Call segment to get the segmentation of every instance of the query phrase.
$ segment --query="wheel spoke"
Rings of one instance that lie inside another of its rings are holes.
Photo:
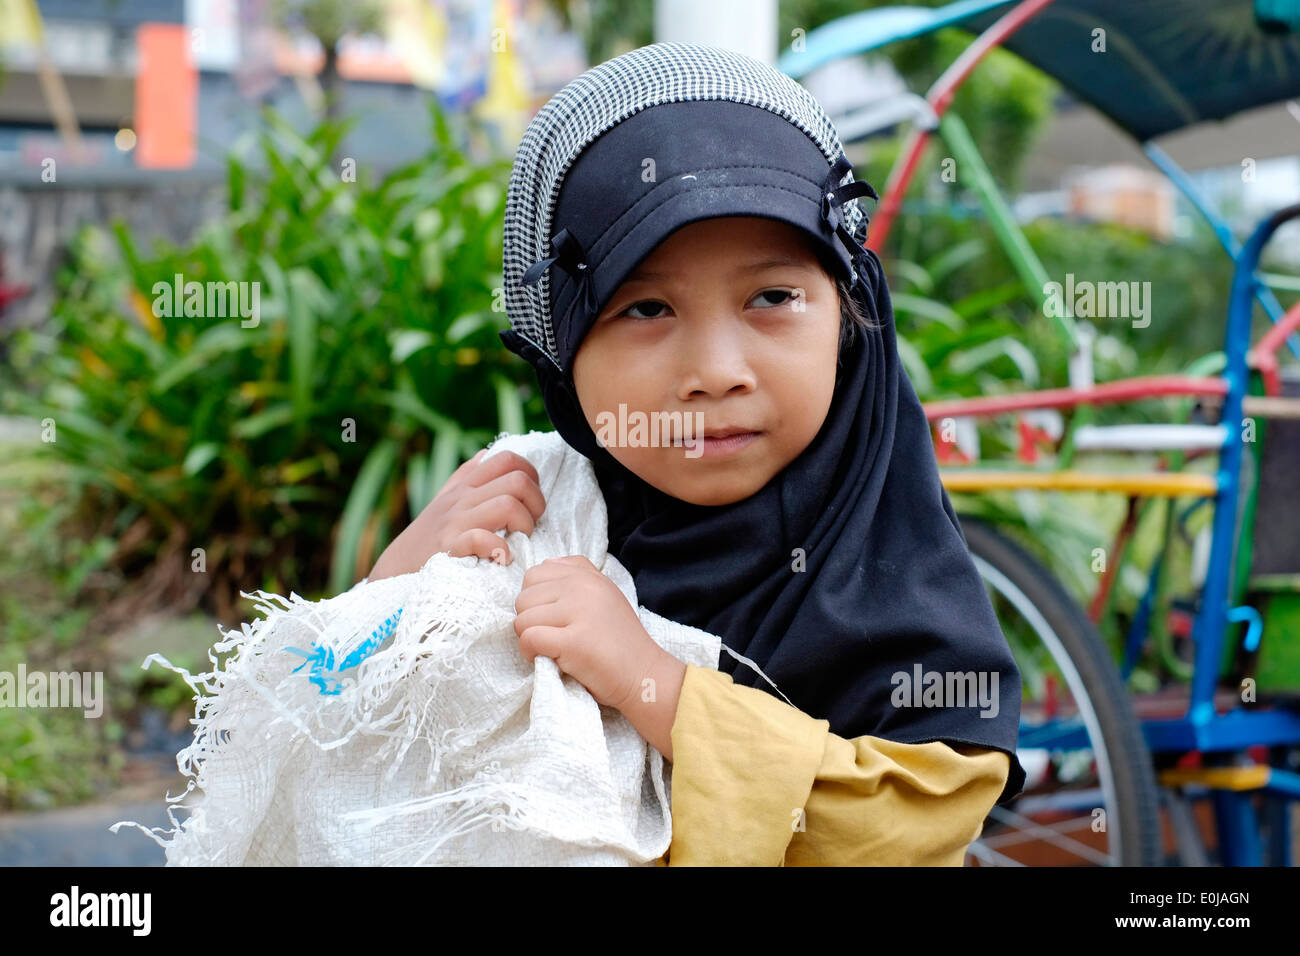
[[[998,852],[987,845],[984,841],[980,840],[972,844],[968,849],[969,854],[982,862],[990,865],[1024,867],[1026,864]]]
[[[986,839],[981,836],[981,840],[985,845],[1004,846],[1022,843],[1032,840],[1041,840],[1099,865],[1114,865],[1110,856],[1065,835],[1061,830],[1076,830],[1090,825],[1090,817],[1081,817],[1050,824],[1042,824],[1004,807],[995,806],[990,813],[990,817],[1000,822],[1012,825],[1019,824],[1018,828],[1006,833],[1000,833]]]

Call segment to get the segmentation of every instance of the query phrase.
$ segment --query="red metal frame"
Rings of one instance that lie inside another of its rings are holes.
[[[1228,387],[1225,379],[1177,375],[1140,377],[1095,385],[1084,389],[1059,388],[996,396],[936,401],[922,404],[927,418],[932,421],[948,417],[986,416],[1038,408],[1062,408],[1116,403],[1172,395],[1226,395]]]
[[[1247,357],[1248,364],[1259,371],[1264,383],[1266,394],[1273,397],[1281,396],[1282,392],[1280,378],[1279,365],[1276,354],[1281,348],[1291,333],[1300,327],[1300,303],[1297,303],[1276,323],[1270,329],[1250,351]]]
[[[1118,570],[1122,566],[1128,544],[1135,532],[1137,525],[1139,496],[1129,496],[1126,515],[1123,523],[1117,532],[1109,553],[1112,557],[1107,563],[1096,591],[1087,610],[1087,615],[1095,626],[1099,623],[1118,575]]]
[[[1055,0],[1026,0],[1007,13],[985,31],[946,69],[925,96],[937,118],[946,113],[960,85],[984,57]],[[872,222],[866,245],[874,251],[880,252],[901,207],[902,198],[917,168],[930,136],[930,131],[913,129],[903,148],[904,161],[892,171]]]

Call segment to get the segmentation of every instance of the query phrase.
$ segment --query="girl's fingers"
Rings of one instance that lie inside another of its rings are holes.
[[[476,453],[473,457],[462,463],[447,480],[439,493],[455,488],[465,483],[475,467],[487,451],[486,447]]]
[[[468,509],[501,495],[505,495],[518,500],[530,514],[533,523],[540,518],[545,509],[545,501],[538,482],[520,469],[513,469],[487,481],[482,481],[477,475],[466,490],[457,506]]]
[[[526,459],[514,452],[501,451],[485,461],[481,460],[474,465],[475,471],[472,485],[480,486],[511,471],[520,471],[540,488],[540,478],[534,466]]]
[[[564,597],[567,590],[563,581],[550,580],[546,581],[539,581],[527,579],[527,574],[532,572],[531,568],[526,574],[526,579],[519,593],[516,597],[515,608],[518,613],[538,607],[555,605]]]
[[[513,557],[507,544],[501,536],[481,528],[471,528],[457,535],[447,553],[454,557],[475,556],[505,565],[512,563]]]
[[[543,604],[527,608],[517,615],[514,624],[515,630],[518,635],[522,635],[527,628],[535,626],[544,626],[562,628],[571,623],[563,608],[557,604]]]
[[[565,632],[563,628],[544,625],[530,626],[526,633],[520,635],[519,645],[522,655],[531,663],[537,655],[549,657],[555,661],[561,656]]]
[[[587,559],[582,556],[570,556],[562,558],[549,558],[531,567],[526,571],[522,586],[527,587],[549,581],[562,580],[571,577],[576,569],[589,568],[594,568]]]
[[[488,530],[492,532],[503,529],[507,531],[518,531],[531,536],[536,524],[536,519],[532,512],[517,498],[508,494],[498,494],[476,505],[465,508],[455,517],[455,524]]]

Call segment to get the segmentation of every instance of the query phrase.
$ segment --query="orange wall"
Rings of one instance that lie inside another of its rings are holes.
[[[191,167],[195,161],[198,102],[198,75],[190,54],[188,30],[181,24],[146,23],[140,25],[137,32],[139,63],[136,85],[134,127],[137,137],[135,161],[139,168],[180,169]]]

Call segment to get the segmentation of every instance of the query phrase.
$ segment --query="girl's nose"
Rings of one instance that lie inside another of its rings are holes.
[[[720,396],[736,390],[749,391],[756,387],[756,378],[752,365],[747,357],[743,332],[737,320],[720,319],[697,323],[695,327],[684,331],[680,343],[681,352],[679,389],[683,400],[701,394]]]

